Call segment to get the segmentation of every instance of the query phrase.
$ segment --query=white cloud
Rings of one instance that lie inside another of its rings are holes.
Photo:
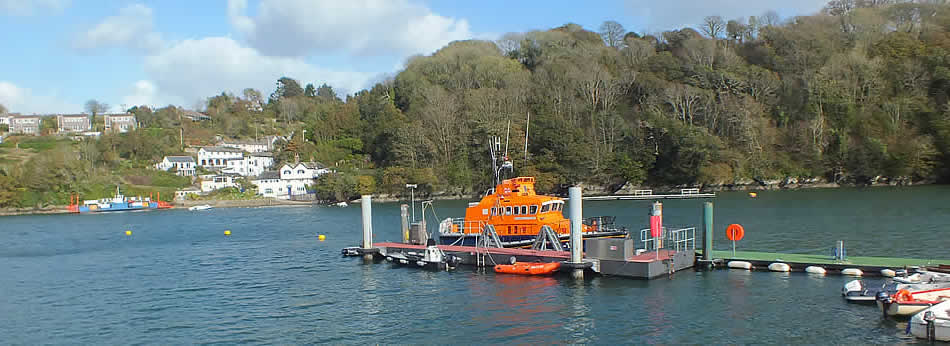
[[[70,0],[0,0],[0,15],[29,15],[46,10],[61,11],[69,5]]]
[[[160,34],[153,31],[153,16],[152,9],[142,4],[132,4],[121,9],[118,15],[108,17],[93,27],[78,36],[74,44],[75,48],[88,51],[112,47],[126,48],[141,52],[152,52],[163,47],[164,43]]]
[[[427,54],[454,40],[468,39],[473,36],[466,20],[440,16],[424,6],[407,0],[354,0],[332,1],[292,0],[262,0],[258,7],[256,17],[245,16],[247,7],[246,0],[229,0],[228,14],[235,29],[244,36],[251,46],[268,55],[283,56],[305,56],[309,54],[332,52],[354,55],[394,55]]]
[[[19,87],[11,82],[4,81],[0,81],[0,104],[2,104],[7,108],[9,112],[26,114],[65,113],[77,113],[82,111],[82,107],[68,102],[63,99],[56,92],[41,94],[34,93],[31,89]]]
[[[120,106],[124,110],[135,106],[146,105],[151,107],[160,106],[157,102],[158,92],[157,87],[151,81],[145,80],[139,80],[128,90],[126,96],[122,97],[122,102]]]
[[[696,26],[701,23],[704,17],[717,14],[727,20],[738,18],[746,19],[750,16],[758,16],[772,9],[783,16],[808,15],[819,12],[829,0],[719,0],[715,1],[703,0],[666,0],[662,1],[644,0],[627,0],[627,4],[634,17],[638,18],[644,27],[634,29],[655,32]]]
[[[153,102],[173,103],[183,105],[191,105],[195,101],[227,91],[238,94],[245,88],[255,88],[267,95],[273,90],[276,80],[283,76],[287,76],[296,79],[302,83],[329,84],[343,92],[353,92],[364,86],[371,76],[369,73],[331,71],[314,66],[300,58],[282,57],[270,57],[262,55],[255,49],[243,46],[230,38],[222,37],[208,37],[200,39],[182,41],[154,55],[147,57],[145,61],[145,70],[152,81],[137,86],[127,99],[131,101],[139,98]]]

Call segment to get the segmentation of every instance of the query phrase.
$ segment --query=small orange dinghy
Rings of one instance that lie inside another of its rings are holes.
[[[503,264],[495,265],[494,269],[496,273],[518,274],[523,275],[543,275],[550,274],[558,270],[561,265],[559,262],[552,262],[548,263],[517,263],[509,265]]]

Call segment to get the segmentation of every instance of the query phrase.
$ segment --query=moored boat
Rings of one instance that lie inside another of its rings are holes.
[[[496,186],[485,193],[479,202],[469,203],[464,218],[459,219],[449,218],[442,221],[439,226],[440,243],[446,245],[477,246],[480,241],[492,240],[505,247],[530,246],[542,232],[546,232],[564,242],[570,237],[570,219],[563,217],[564,200],[558,197],[537,194],[535,190],[535,177],[518,177],[502,180],[500,176],[503,169],[512,170],[512,164],[505,156],[499,168],[497,163],[498,142],[496,138],[491,146],[492,163]],[[589,217],[582,221],[582,238],[625,237],[629,234],[626,229],[614,225],[615,217],[611,216]]]
[[[114,212],[123,211],[134,211],[172,208],[172,204],[158,200],[154,201],[149,197],[127,197],[121,194],[117,185],[115,195],[111,198],[95,200],[86,200],[81,203],[78,195],[71,196],[71,202],[67,209],[71,212],[76,213]]]
[[[210,205],[206,204],[202,205],[198,205],[194,206],[188,208],[189,211],[198,211],[211,209],[214,208]]]
[[[950,301],[946,301],[928,308],[914,315],[908,323],[910,333],[916,337],[933,341],[950,341]]]
[[[881,291],[890,296],[900,290],[917,291],[929,290],[950,287],[950,283],[935,283],[913,284],[908,284],[896,282],[884,283],[878,286],[873,286],[869,285],[863,280],[853,280],[846,283],[842,289],[842,295],[846,301],[854,303],[864,303],[871,304],[875,303]]]
[[[410,265],[433,270],[448,270],[456,268],[461,262],[461,259],[453,255],[446,254],[437,246],[432,243],[421,252],[411,251],[404,253],[399,252],[386,255],[386,260],[395,264]]]
[[[905,289],[900,289],[896,293],[888,295],[887,292],[878,292],[877,303],[885,315],[889,316],[904,317],[909,317],[921,311],[950,299],[950,287],[944,287],[935,289],[912,291]]]

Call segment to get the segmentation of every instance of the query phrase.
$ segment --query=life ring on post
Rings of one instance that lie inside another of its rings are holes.
[[[726,232],[727,239],[733,241],[737,241],[741,240],[744,236],[744,229],[741,225],[737,224],[732,224],[727,227]]]

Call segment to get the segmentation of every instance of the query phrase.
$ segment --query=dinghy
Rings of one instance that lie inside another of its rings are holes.
[[[494,269],[496,273],[518,274],[523,275],[545,275],[550,274],[558,270],[561,264],[559,262],[541,263],[537,262],[533,263],[521,262],[517,262],[513,264],[500,264],[495,266]]]
[[[910,333],[916,337],[933,341],[950,341],[950,300],[945,302],[935,305],[920,312],[914,315],[909,323]]]
[[[910,291],[919,291],[950,287],[950,284],[945,283],[931,284],[907,284],[894,282],[886,283],[882,283],[878,286],[873,285],[869,285],[863,280],[853,280],[846,283],[842,289],[842,295],[846,301],[854,303],[861,303],[874,304],[879,293],[884,291],[887,295],[891,295],[902,289]]]

